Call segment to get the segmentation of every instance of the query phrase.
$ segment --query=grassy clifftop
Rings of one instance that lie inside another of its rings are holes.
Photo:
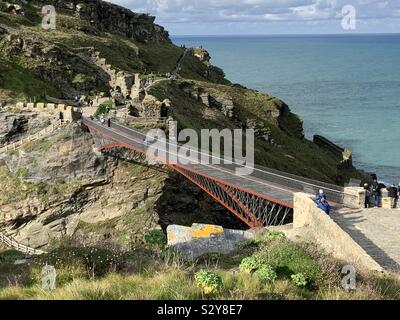
[[[145,299],[165,300],[218,299],[232,300],[265,299],[269,300],[342,299],[400,299],[400,283],[398,275],[379,275],[362,271],[357,274],[356,290],[347,291],[341,287],[341,269],[345,262],[338,261],[323,253],[314,245],[307,243],[296,244],[288,240],[280,233],[270,232],[258,238],[242,243],[238,250],[227,256],[215,255],[206,255],[193,262],[185,261],[174,251],[165,249],[161,237],[159,242],[148,241],[142,250],[121,252],[116,249],[82,248],[64,244],[44,256],[33,259],[28,264],[15,266],[14,261],[22,256],[15,251],[0,251],[0,299],[114,299],[118,300]],[[41,288],[41,269],[46,262],[55,265],[57,272],[56,287],[55,291],[46,291]]]

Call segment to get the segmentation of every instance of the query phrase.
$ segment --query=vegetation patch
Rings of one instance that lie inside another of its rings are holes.
[[[195,274],[195,278],[197,286],[202,290],[203,294],[208,295],[214,295],[218,293],[221,289],[222,287],[222,280],[220,276],[213,272],[209,271],[200,270]]]

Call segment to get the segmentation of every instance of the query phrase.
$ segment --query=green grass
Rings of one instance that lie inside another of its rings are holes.
[[[79,247],[62,246],[46,255],[31,260],[28,265],[16,267],[11,263],[20,256],[13,251],[0,252],[0,299],[105,299],[109,300],[134,299],[142,300],[149,299],[174,300],[209,299],[266,299],[270,300],[281,299],[400,299],[400,280],[399,275],[367,273],[360,273],[357,280],[357,290],[348,292],[341,288],[340,273],[342,264],[321,252],[313,245],[294,244],[284,239],[267,240],[261,239],[258,246],[252,248],[246,247],[240,248],[229,256],[209,255],[195,262],[185,262],[178,256],[167,256],[151,249],[139,250],[122,253],[115,249],[111,250],[94,247],[83,248]],[[266,256],[274,265],[260,272],[248,273],[239,271],[237,261],[251,255]],[[45,262],[54,265],[57,271],[57,288],[53,291],[45,291],[41,289],[40,272]],[[316,274],[324,279],[317,286],[302,285],[300,269],[306,278]],[[291,269],[289,273],[281,273],[282,266]],[[277,278],[271,271],[277,269]],[[209,286],[214,289],[209,295]]]
[[[0,88],[6,91],[10,97],[20,100],[26,100],[30,97],[36,96],[45,92],[53,96],[60,96],[60,91],[55,86],[38,78],[33,71],[20,65],[2,58],[0,52]]]

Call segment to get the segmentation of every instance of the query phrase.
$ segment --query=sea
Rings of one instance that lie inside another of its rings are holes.
[[[213,64],[222,68],[230,81],[277,96],[288,104],[293,112],[299,115],[304,121],[306,137],[310,139],[316,134],[322,135],[341,146],[349,148],[353,153],[354,164],[361,169],[378,174],[379,179],[388,184],[400,182],[400,34],[358,35],[282,35],[260,36],[178,36],[172,37],[175,44],[188,47],[201,46],[210,52]]]

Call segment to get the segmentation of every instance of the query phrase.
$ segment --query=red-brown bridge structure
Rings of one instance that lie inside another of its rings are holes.
[[[256,165],[251,175],[238,175],[237,171],[242,165],[232,162],[216,164],[206,164],[202,162],[190,162],[182,165],[179,161],[175,162],[167,160],[176,156],[176,144],[166,139],[165,144],[166,148],[165,153],[168,157],[159,157],[155,155],[153,160],[158,160],[185,177],[208,194],[251,228],[264,226],[279,225],[289,222],[293,214],[293,193],[298,192],[316,193],[322,188],[330,200],[336,203],[343,203],[345,188],[336,185],[320,182]],[[126,148],[147,155],[148,144],[146,140],[146,134],[136,129],[113,122],[104,124],[95,119],[83,117],[82,122],[88,129],[94,137],[98,148],[103,152],[115,148]]]

